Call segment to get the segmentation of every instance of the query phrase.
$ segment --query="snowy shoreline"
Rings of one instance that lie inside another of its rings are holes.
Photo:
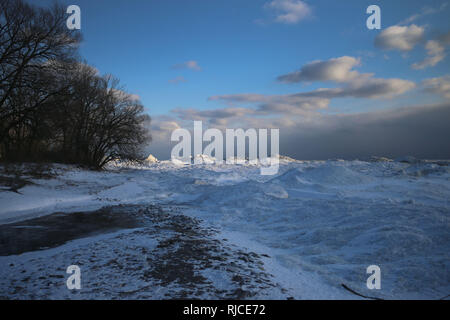
[[[272,293],[265,297],[274,299],[292,296],[297,299],[349,299],[358,298],[341,289],[339,284],[344,283],[365,294],[390,299],[409,299],[416,298],[435,299],[446,295],[450,288],[450,172],[448,165],[431,162],[410,163],[386,161],[373,162],[357,161],[286,161],[280,162],[280,173],[275,176],[260,176],[258,167],[243,165],[175,165],[170,162],[161,162],[137,166],[115,164],[103,172],[87,171],[64,165],[54,165],[55,176],[50,179],[30,179],[33,183],[20,189],[20,193],[0,191],[0,224],[12,223],[59,212],[93,211],[105,206],[126,205],[157,205],[170,212],[172,208],[184,216],[201,221],[203,225],[216,229],[218,238],[227,238],[231,245],[269,256],[261,256],[266,271],[273,276],[273,281],[287,290],[285,295]],[[382,271],[382,290],[371,290],[366,289],[366,266],[378,264]],[[58,248],[0,257],[3,272],[9,263],[34,259]],[[10,280],[6,274],[1,286],[5,287]],[[89,238],[71,242],[76,246]]]

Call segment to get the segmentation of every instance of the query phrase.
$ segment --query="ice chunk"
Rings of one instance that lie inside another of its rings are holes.
[[[420,160],[412,156],[402,156],[404,157],[399,157],[395,159],[396,162],[400,162],[404,163],[415,164],[420,162]]]
[[[151,154],[146,158],[146,162],[151,163],[157,163],[158,161],[158,159]]]

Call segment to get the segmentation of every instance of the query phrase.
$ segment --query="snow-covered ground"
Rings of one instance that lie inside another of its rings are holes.
[[[167,161],[136,165],[114,164],[103,172],[94,172],[61,165],[54,165],[55,178],[49,179],[30,179],[33,183],[20,189],[18,193],[7,191],[0,192],[0,230],[11,232],[12,228],[27,230],[42,227],[45,217],[56,212],[97,212],[101,207],[112,206],[109,213],[125,211],[135,216],[142,212],[148,219],[136,220],[138,224],[97,234],[87,233],[51,247],[39,250],[10,252],[0,257],[0,296],[8,298],[159,298],[189,297],[212,298],[242,298],[349,299],[358,298],[342,288],[342,283],[363,294],[389,299],[427,298],[434,299],[450,294],[450,168],[447,163],[426,162],[408,163],[389,161],[370,162],[358,161],[298,161],[282,160],[278,175],[262,176],[257,165],[177,165]],[[78,263],[82,269],[83,289],[77,292],[69,291],[65,285],[65,267]],[[381,269],[381,290],[369,290],[366,286],[368,265],[378,265]],[[173,270],[173,277],[162,277],[159,270]],[[1,252],[9,252],[8,244],[3,241]],[[180,274],[191,274],[189,281]],[[151,220],[153,214],[161,218]],[[185,230],[179,226],[191,226]]]

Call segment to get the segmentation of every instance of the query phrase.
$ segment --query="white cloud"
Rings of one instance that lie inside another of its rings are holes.
[[[450,44],[450,32],[446,32],[448,33],[444,34],[436,39],[427,41],[425,48],[427,52],[427,57],[423,61],[412,64],[412,68],[417,70],[424,69],[428,67],[433,67],[443,60],[446,56],[445,47]]]
[[[178,108],[171,111],[183,119],[200,120],[208,120],[214,118],[219,118],[224,119],[228,118],[241,117],[249,114],[253,114],[254,110],[246,108],[226,108],[210,110],[200,110],[189,108],[191,109],[184,109]]]
[[[426,79],[422,81],[422,85],[423,85],[426,91],[433,93],[438,94],[447,99],[450,99],[450,75],[445,75],[445,76]]]
[[[420,69],[424,69],[428,67],[433,67],[445,58],[445,49],[443,45],[438,41],[434,40],[428,40],[425,47],[427,51],[427,56],[423,61],[416,63],[412,64],[412,68],[417,70]]]
[[[280,23],[289,24],[295,24],[308,17],[313,13],[310,7],[306,2],[299,0],[274,0],[267,3],[263,7],[273,10],[276,14],[275,21]]]
[[[399,26],[397,25],[389,27],[383,30],[375,39],[375,45],[381,49],[390,50],[409,51],[413,49],[423,38],[424,32],[424,27],[418,26],[414,24],[409,26]]]
[[[176,129],[180,128],[180,126],[174,118],[166,116],[152,117],[151,125],[150,127],[153,141],[170,141],[170,134]]]
[[[334,58],[324,61],[314,61],[305,65],[298,71],[277,77],[279,81],[291,83],[306,81],[327,81],[346,82],[353,79],[360,74],[356,71],[352,71],[352,69],[360,64],[360,60],[356,58],[348,56],[342,56],[344,57]]]
[[[114,94],[115,95],[119,98],[126,98],[130,101],[140,101],[140,96],[136,94],[131,94],[119,89],[111,88],[113,89],[111,89]]]
[[[407,80],[392,78],[388,79],[378,78],[374,78],[372,73],[360,73],[352,68],[360,65],[360,60],[356,58],[347,56],[337,58],[333,58],[326,61],[317,61],[309,63],[304,66],[298,71],[277,77],[279,81],[291,83],[307,81],[332,81],[344,85],[339,88],[323,88],[308,92],[298,94],[297,96],[326,98],[328,99],[340,97],[373,98],[390,98],[403,93],[415,87],[414,83]]]
[[[201,71],[202,69],[199,65],[197,61],[193,60],[190,60],[183,63],[177,64],[172,67],[172,68],[177,69],[188,69],[196,71]]]
[[[176,78],[172,79],[171,78],[168,82],[173,84],[177,84],[187,82],[187,80],[182,76],[177,76]]]
[[[388,99],[404,93],[414,88],[416,83],[406,80],[393,78],[389,79],[375,78],[370,78],[363,81],[352,81],[340,88],[322,88],[311,91],[303,92],[295,94],[279,95],[243,94],[211,96],[208,100],[216,100],[223,101],[229,104],[257,105],[257,109],[249,113],[255,115],[272,114],[309,115],[314,113],[318,110],[328,108],[330,99],[351,97],[355,98]]]
[[[141,97],[139,95],[135,94],[130,94],[130,96],[131,100],[136,101],[140,101]]]
[[[345,98],[349,97],[358,98],[383,99],[389,99],[402,94],[414,88],[415,87],[415,83],[411,81],[402,79],[392,78],[385,79],[383,78],[364,78],[352,81],[339,88],[322,88],[308,92],[301,93],[297,94],[298,96],[309,97],[328,98],[326,99],[339,98]]]
[[[154,116],[150,124],[150,128],[152,140],[147,151],[155,156],[159,159],[166,159],[170,158],[171,144],[171,135],[173,131],[181,127],[177,120],[172,117],[168,116]]]
[[[309,96],[300,94],[280,95],[269,95],[253,94],[249,94],[222,95],[216,96],[212,96],[207,100],[217,100],[235,104],[235,103],[251,105],[256,104],[258,108],[254,109],[244,109],[246,112],[241,111],[241,108],[228,108],[242,113],[235,116],[252,115],[283,114],[300,115],[305,115],[314,112],[319,109],[323,109],[327,108],[329,104],[329,100],[327,97],[313,96]]]
[[[345,87],[343,87],[341,93],[335,97],[352,97],[361,98],[384,99],[388,99],[404,93],[414,88],[415,86],[414,82],[407,80],[392,78],[385,79],[383,78],[363,78],[362,80],[358,80],[352,81]]]
[[[210,111],[188,112],[192,115],[204,117],[223,118],[240,117],[244,116],[277,115],[308,116],[328,107],[331,99],[338,98],[355,98],[388,99],[404,93],[412,89],[416,86],[414,82],[396,78],[374,78],[372,74],[358,72],[352,68],[360,64],[360,60],[353,57],[345,56],[324,61],[317,61],[307,64],[298,71],[278,77],[279,81],[290,82],[313,81],[331,81],[341,84],[341,87],[333,88],[323,88],[294,94],[276,95],[267,95],[251,93],[212,96],[207,100],[216,100],[224,102],[233,107],[232,108]],[[253,108],[251,109],[235,108],[240,105]]]

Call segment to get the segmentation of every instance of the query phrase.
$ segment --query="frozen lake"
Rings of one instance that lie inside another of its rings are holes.
[[[29,182],[16,192],[0,191],[0,240],[1,296],[8,298],[172,298],[180,297],[223,298],[313,299],[359,298],[341,288],[344,284],[363,294],[388,299],[428,298],[437,299],[450,293],[450,168],[446,162],[405,163],[390,161],[371,162],[359,161],[283,161],[276,176],[261,176],[258,166],[242,165],[177,165],[167,162],[144,165],[113,164],[104,172],[87,171],[68,166],[54,165],[54,176],[43,179],[24,177]],[[84,285],[81,291],[71,292],[65,287],[65,268],[72,264],[81,264]],[[378,265],[381,270],[381,290],[369,290],[366,286],[368,265]],[[162,277],[158,270],[171,267],[173,276]]]

